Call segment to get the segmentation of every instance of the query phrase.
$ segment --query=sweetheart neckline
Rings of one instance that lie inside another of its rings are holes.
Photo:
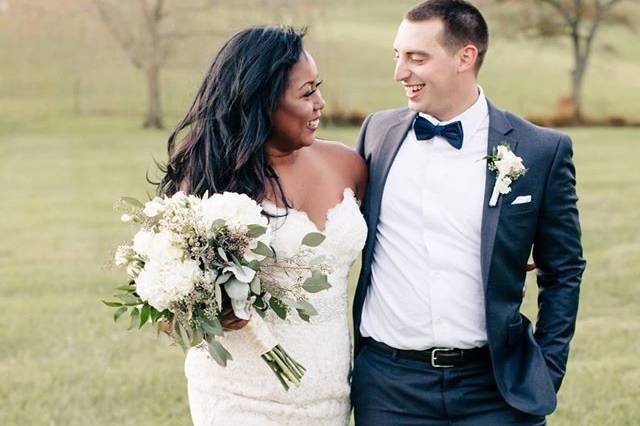
[[[342,199],[336,204],[328,209],[324,215],[324,224],[322,229],[311,219],[306,211],[294,208],[288,208],[288,211],[292,211],[299,214],[303,215],[306,220],[314,227],[316,231],[325,234],[328,228],[330,214],[339,207],[343,205],[347,199],[347,193],[350,193],[351,198],[355,199],[355,194],[352,188],[347,186],[342,193]],[[268,204],[276,208],[276,210],[285,210],[285,207],[276,207],[274,203],[268,200],[264,200],[262,204]]]

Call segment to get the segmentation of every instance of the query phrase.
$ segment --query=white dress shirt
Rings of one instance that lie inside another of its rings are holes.
[[[454,121],[461,121],[464,134],[462,149],[457,150],[439,135],[429,140],[418,141],[413,130],[408,132],[390,169],[384,188],[371,270],[371,282],[364,304],[360,330],[362,334],[399,349],[421,350],[433,347],[451,347],[464,349],[482,346],[487,342],[484,299],[480,255],[481,227],[487,162],[481,160],[487,153],[489,120],[488,104],[480,87],[479,97],[471,107],[452,120],[441,122],[426,114],[420,114],[434,124],[447,124]]]

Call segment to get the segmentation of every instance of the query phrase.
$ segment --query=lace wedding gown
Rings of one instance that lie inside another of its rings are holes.
[[[253,348],[248,345],[241,330],[226,333],[222,342],[234,358],[224,368],[209,357],[205,349],[190,349],[185,362],[190,409],[195,426],[213,425],[272,426],[292,425],[299,426],[348,425],[350,409],[348,374],[350,366],[350,344],[347,315],[348,305],[347,298],[348,276],[351,266],[364,244],[366,236],[366,224],[360,213],[353,191],[346,187],[341,202],[327,212],[324,234],[327,238],[317,249],[316,254],[323,254],[333,270],[328,276],[332,288],[307,296],[319,314],[312,317],[310,323],[302,321],[295,313],[283,321],[270,314],[265,317],[267,324],[283,348],[307,370],[299,387],[292,386],[287,392]],[[310,232],[318,232],[317,228],[303,211],[289,209],[287,218],[271,219],[275,226],[273,245],[277,253],[287,256],[296,252],[303,237]],[[284,209],[278,209],[270,203],[263,203],[263,208],[270,213],[281,214]]]

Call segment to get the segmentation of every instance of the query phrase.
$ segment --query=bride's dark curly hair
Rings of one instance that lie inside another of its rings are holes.
[[[279,193],[275,195],[284,206],[288,205],[274,170],[266,158],[264,146],[272,131],[272,115],[285,91],[292,68],[303,55],[303,38],[306,30],[298,30],[285,26],[272,27],[253,27],[239,32],[226,42],[214,59],[188,112],[173,131],[168,140],[168,163],[160,169],[165,175],[158,184],[158,194],[170,196],[182,189],[191,194],[202,196],[207,190],[210,194],[226,191],[244,193],[259,203],[264,200],[268,182],[275,182]],[[177,146],[178,137],[182,132],[186,133]]]

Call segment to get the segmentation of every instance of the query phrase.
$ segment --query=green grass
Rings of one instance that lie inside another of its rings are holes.
[[[5,321],[0,329],[0,425],[183,425],[189,423],[182,352],[151,332],[127,332],[125,324],[113,325],[111,311],[100,303],[125,276],[109,266],[114,247],[133,232],[121,224],[111,205],[122,194],[143,198],[152,188],[144,182],[145,172],[156,172],[151,158],[164,159],[167,133],[139,130],[145,105],[144,81],[87,6],[90,0],[11,1],[11,12],[0,17],[0,176],[5,188],[0,206],[0,309]],[[636,163],[640,153],[640,129],[586,129],[568,131],[574,139],[587,269],[584,280],[579,321],[558,411],[550,420],[550,425],[634,425],[640,417],[640,369],[636,363],[640,347],[640,321],[637,314],[640,290],[635,281],[640,274],[640,240],[637,221],[640,208],[640,179]],[[366,112],[404,104],[401,92],[392,79],[391,43],[400,15],[415,1],[327,0],[331,7],[309,15],[314,21],[306,45],[319,62],[328,109],[339,107]],[[493,41],[480,80],[488,97],[498,105],[522,114],[548,113],[557,97],[568,92],[569,48],[565,43],[539,44],[507,37],[488,13]],[[636,117],[640,114],[640,45],[627,30],[607,28],[603,30],[585,82],[586,111],[595,115],[617,114]],[[184,112],[209,61],[221,43],[221,38],[204,38],[181,43],[163,74],[163,103],[169,126]],[[258,10],[241,19],[224,8],[209,21],[226,34],[265,19]],[[357,128],[323,129],[322,136],[354,145]],[[523,310],[535,318],[535,283],[531,282]],[[640,6],[628,2],[629,16],[640,13]],[[619,46],[619,54],[605,53],[603,45]]]
[[[0,311],[5,319],[0,334],[0,425],[152,425],[183,425],[189,422],[182,352],[149,330],[142,333],[125,330],[125,324],[113,325],[111,311],[100,303],[125,276],[108,266],[114,247],[133,232],[121,224],[111,205],[121,194],[142,197],[152,188],[144,183],[145,172],[154,170],[152,158],[164,159],[165,132],[138,131],[136,119],[88,119],[63,122],[41,129],[4,134],[0,146],[0,171],[3,182],[7,183],[0,209],[2,242],[0,246]],[[635,162],[640,153],[637,130],[570,130],[574,139],[586,257],[589,263],[583,286],[580,316],[567,376],[561,392],[559,410],[550,420],[551,425],[633,425],[640,416],[637,400],[640,396],[640,369],[637,364],[640,324],[636,313],[640,291],[634,280],[639,274],[640,238],[637,232],[637,212],[640,207],[640,180]],[[324,136],[353,144],[358,129],[344,128],[323,130]],[[530,290],[523,310],[535,318],[535,291]]]

